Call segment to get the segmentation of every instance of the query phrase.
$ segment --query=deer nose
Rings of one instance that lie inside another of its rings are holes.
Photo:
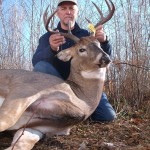
[[[100,60],[100,64],[103,64],[101,65],[105,64],[106,65],[110,63],[111,61],[110,57],[108,56],[110,55],[103,55]]]

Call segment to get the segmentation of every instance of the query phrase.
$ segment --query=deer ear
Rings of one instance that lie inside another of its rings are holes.
[[[70,48],[65,50],[60,51],[57,55],[58,59],[59,59],[65,62],[70,60],[72,57],[71,53],[71,49]]]

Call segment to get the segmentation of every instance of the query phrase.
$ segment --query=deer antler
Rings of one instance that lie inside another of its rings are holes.
[[[109,9],[109,14],[105,17],[104,17],[102,12],[94,2],[92,2],[96,8],[99,13],[101,17],[101,20],[94,26],[95,28],[100,25],[102,25],[107,22],[111,19],[114,13],[115,9],[115,7],[112,1],[110,0],[109,0],[111,4],[111,7],[107,0],[105,0],[106,3]],[[92,22],[90,20],[86,18],[86,20],[90,23]]]
[[[50,21],[55,14],[58,10],[56,10],[51,14],[52,15],[48,17],[48,7],[50,6],[48,6],[45,11],[43,17],[45,27],[48,32],[51,32],[51,34],[55,34],[58,33],[58,31],[54,31],[50,29],[48,25],[49,25]],[[65,37],[70,39],[76,42],[77,44],[80,40],[80,39],[72,34],[71,31],[70,26],[70,22],[68,22],[68,26],[69,28],[68,33],[59,32],[59,33]]]

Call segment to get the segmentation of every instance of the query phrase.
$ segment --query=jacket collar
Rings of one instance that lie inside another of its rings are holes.
[[[79,26],[75,21],[75,26],[73,30],[71,30],[72,34],[76,35],[77,32],[80,31],[81,28]],[[67,33],[68,31],[69,30],[65,30],[61,28],[61,25],[59,21],[57,28],[60,32],[62,32]]]

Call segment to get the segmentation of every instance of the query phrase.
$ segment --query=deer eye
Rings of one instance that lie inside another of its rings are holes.
[[[78,52],[85,52],[87,50],[83,48],[82,48],[78,50],[80,51]]]

